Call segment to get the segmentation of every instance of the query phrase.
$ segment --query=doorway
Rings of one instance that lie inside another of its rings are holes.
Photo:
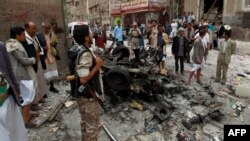
[[[219,13],[222,13],[223,11],[223,4],[224,4],[223,0],[204,0],[204,11],[203,11],[205,14],[209,12],[214,9]]]

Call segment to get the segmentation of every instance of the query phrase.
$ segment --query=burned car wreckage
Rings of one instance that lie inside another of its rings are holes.
[[[157,64],[157,62],[155,58],[156,57],[157,49],[155,49],[151,48],[147,50],[143,49],[141,52],[140,57],[140,66],[137,62],[129,60],[129,58],[130,52],[128,47],[123,46],[119,46],[119,47],[114,48],[111,54],[113,55],[106,55],[103,56],[105,64],[103,65],[104,76],[103,78],[106,89],[110,90],[117,93],[126,91],[127,92],[137,94],[142,94],[145,96],[151,97],[155,94],[163,94],[165,91],[163,86],[158,79],[159,79],[156,75],[153,69]]]
[[[159,120],[161,122],[165,120],[170,117],[172,108],[174,109],[172,106],[162,99],[162,97],[174,91],[183,91],[176,88],[179,90],[173,90],[165,87],[164,85],[170,83],[174,79],[172,75],[166,76],[159,76],[155,73],[155,69],[158,64],[157,57],[158,50],[155,48],[147,47],[147,49],[142,49],[140,52],[140,64],[129,59],[130,55],[130,51],[128,47],[122,46],[118,46],[112,50],[110,54],[103,54],[100,56],[104,59],[104,64],[102,68],[101,77],[102,75],[103,81],[104,93],[110,97],[112,103],[119,104],[125,100],[123,99],[129,100],[127,99],[131,98],[135,99],[143,103],[143,105],[149,109]],[[81,47],[76,45],[68,51],[69,58],[72,60],[75,60],[77,54],[81,51]],[[79,85],[79,81],[71,81],[71,94],[78,90],[73,87]],[[75,75],[75,71],[70,71],[71,75]],[[75,68],[74,63],[70,62],[73,64],[69,66]],[[74,84],[77,82],[78,84]]]
[[[153,115],[157,118],[159,122],[163,122],[169,118],[172,112],[171,112],[174,108],[163,100],[161,97],[166,94],[166,88],[164,87],[164,83],[169,83],[174,78],[169,78],[165,77],[161,79],[155,72],[154,69],[158,64],[157,60],[157,56],[158,50],[154,48],[142,49],[140,53],[140,65],[136,62],[129,59],[130,52],[128,47],[120,46],[113,49],[111,55],[103,55],[104,62],[105,62],[102,69],[104,73],[103,74],[103,79],[104,83],[105,93],[111,95],[112,98],[117,97],[125,97],[125,99],[130,98],[136,99],[140,101],[145,107],[151,111]]]

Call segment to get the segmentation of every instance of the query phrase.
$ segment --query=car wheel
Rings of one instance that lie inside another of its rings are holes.
[[[116,55],[120,54],[119,59],[118,57],[117,61],[121,60],[126,57],[128,58],[130,54],[129,49],[126,47],[118,47],[114,48],[114,49],[112,53],[112,55]]]
[[[112,89],[119,91],[123,91],[128,89],[131,81],[130,75],[128,71],[117,68],[114,68],[110,70],[105,74],[105,80],[108,86]]]

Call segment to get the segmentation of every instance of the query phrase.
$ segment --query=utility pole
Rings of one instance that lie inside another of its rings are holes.
[[[152,7],[151,0],[148,0],[149,9],[150,17],[151,22],[152,20]]]
[[[61,0],[62,9],[62,13],[63,17],[62,15],[63,19],[64,33],[64,37],[65,41],[64,39],[64,45],[68,46],[68,40],[65,38],[67,38],[68,30],[66,29],[68,29],[66,21],[66,0]]]
[[[100,22],[102,25],[102,12],[103,12],[102,8],[101,4],[102,6],[102,2],[100,5],[99,3],[99,10]]]
[[[176,11],[177,9],[176,15],[177,19],[179,19],[178,14],[179,16],[179,0],[177,0],[176,7],[177,7]]]

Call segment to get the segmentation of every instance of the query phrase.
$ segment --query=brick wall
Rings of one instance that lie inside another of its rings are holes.
[[[51,21],[55,21],[58,23],[58,27],[59,27],[63,28],[63,20],[62,7],[61,0],[0,0],[0,40],[5,41],[9,38],[9,29],[14,26],[21,26],[23,27],[25,22],[28,21],[33,21],[37,26],[37,30],[40,30],[41,26],[40,26],[42,21],[47,20]],[[58,46],[62,59],[62,61],[58,62],[59,70],[62,72],[66,66],[68,64],[63,62],[67,61],[66,51],[66,48],[64,44],[64,34],[60,34],[59,37],[59,42]]]

